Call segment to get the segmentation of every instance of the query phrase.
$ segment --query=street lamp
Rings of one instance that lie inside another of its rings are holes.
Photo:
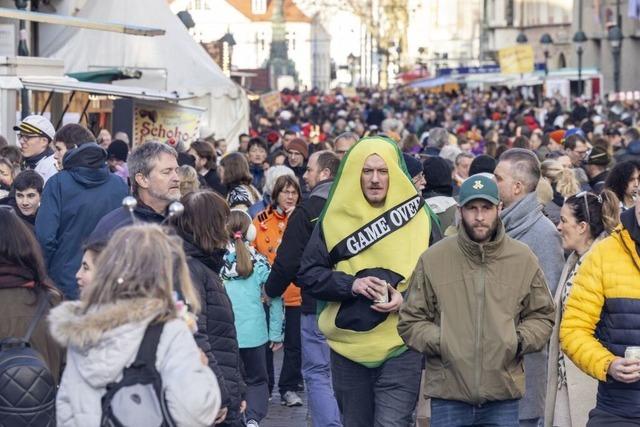
[[[553,45],[553,40],[551,36],[547,33],[543,34],[540,40],[540,44],[543,46],[544,50],[544,54],[545,62],[544,61],[545,67],[545,79],[548,74],[548,60],[550,55],[549,52],[549,46]]]
[[[610,43],[614,59],[614,91],[619,93],[620,89],[620,64],[621,44],[624,37],[621,30],[619,26],[614,26],[609,29],[607,38]]]
[[[355,86],[355,72],[356,56],[352,53],[351,53],[347,56],[347,60],[348,68],[350,73],[351,81],[351,86]]]
[[[578,57],[578,96],[582,96],[583,91],[582,76],[582,56],[584,51],[583,46],[588,40],[586,34],[581,29],[575,33],[573,37],[573,41],[577,46],[576,50]]]
[[[518,35],[516,39],[516,42],[519,44],[524,44],[528,43],[528,39],[524,31],[521,31]]]

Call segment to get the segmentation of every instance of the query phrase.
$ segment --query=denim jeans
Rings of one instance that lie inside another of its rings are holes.
[[[417,402],[420,385],[422,362],[422,355],[412,350],[408,350],[398,356],[387,360],[381,366],[374,368],[369,368],[348,359],[332,351],[331,356],[332,378],[337,401],[346,427],[409,427],[412,423],[412,415]]]
[[[329,348],[324,337],[318,328],[316,314],[301,314],[302,363],[302,374],[306,384],[308,403],[313,426],[324,427],[342,427],[340,414],[334,394],[331,382],[331,378]]]
[[[519,400],[511,400],[490,402],[477,406],[457,401],[431,398],[431,427],[454,427],[481,426],[504,427],[519,427]]]

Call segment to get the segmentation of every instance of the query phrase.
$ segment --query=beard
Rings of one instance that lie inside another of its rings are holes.
[[[474,225],[468,224],[462,217],[462,224],[467,234],[471,240],[477,243],[485,243],[489,241],[493,240],[497,230],[499,221],[499,216],[496,216],[492,224],[490,224],[488,228],[477,229],[472,226]]]

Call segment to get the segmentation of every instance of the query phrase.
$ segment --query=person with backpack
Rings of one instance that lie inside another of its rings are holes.
[[[232,306],[219,275],[224,262],[225,248],[228,238],[225,228],[230,211],[224,199],[214,191],[209,189],[194,191],[182,197],[181,202],[184,206],[184,212],[172,221],[177,232],[182,239],[193,284],[201,299],[203,308],[197,320],[198,330],[196,341],[205,354],[212,354],[209,363],[218,380],[222,395],[222,409],[216,421],[219,427],[237,427],[241,422],[241,413],[246,405],[244,401],[245,387],[241,371],[241,364]]]
[[[47,276],[41,249],[32,232],[12,208],[0,205],[0,291],[0,425],[13,427],[43,425],[55,425],[55,395],[62,368],[64,353],[48,332],[45,320],[46,312],[62,300],[61,294]],[[20,378],[20,383],[12,382],[14,378]]]
[[[270,302],[268,326],[263,305],[263,288],[270,271],[268,260],[249,245],[256,238],[256,230],[248,213],[238,209],[232,209],[227,224],[227,228],[232,245],[224,258],[224,265],[221,270],[220,275],[232,304],[240,354],[245,370],[244,380],[247,386],[246,397],[247,406],[245,415],[247,427],[258,427],[261,420],[267,415],[269,398],[266,353],[267,346],[274,352],[282,348],[283,336],[283,306],[281,297],[273,298]]]
[[[57,427],[119,426],[212,426],[220,408],[221,398],[217,380],[193,337],[195,322],[192,316],[184,312],[187,306],[197,315],[201,307],[192,283],[180,239],[167,235],[165,229],[157,225],[144,224],[125,227],[115,233],[100,256],[91,285],[82,292],[81,300],[66,302],[52,310],[49,319],[51,333],[60,345],[67,347],[67,362],[56,401]],[[177,289],[185,301],[176,299]]]

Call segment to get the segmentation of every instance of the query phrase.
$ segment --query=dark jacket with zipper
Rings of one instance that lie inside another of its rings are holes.
[[[477,405],[487,402],[522,398],[525,391],[523,355],[538,351],[547,344],[554,321],[554,303],[536,258],[527,246],[507,236],[500,221],[496,235],[490,242],[481,245],[471,240],[462,226],[458,227],[458,235],[446,238],[432,247],[422,255],[412,276],[407,297],[400,311],[398,330],[406,345],[427,355],[426,376],[423,392],[430,397],[464,402]]]
[[[205,353],[209,360],[209,365],[216,375],[221,391],[222,400],[221,407],[227,407],[229,411],[225,423],[231,423],[236,421],[240,418],[239,407],[245,392],[245,385],[242,379],[241,370],[241,364],[232,307],[228,296],[218,275],[223,263],[223,257],[226,251],[222,249],[212,254],[207,254],[194,244],[190,236],[180,233],[183,239],[183,243],[193,284],[199,295],[202,308],[197,320],[198,328],[195,338],[198,345]]]
[[[133,224],[134,220],[144,223],[153,223],[160,224],[165,220],[166,215],[158,213],[137,199],[137,205],[133,211],[133,216],[125,207],[119,207],[105,215],[98,223],[93,231],[87,240],[89,242],[93,242],[97,241],[106,243],[114,232],[119,229]]]
[[[63,161],[64,169],[50,178],[44,187],[40,207],[37,213],[35,227],[36,236],[43,250],[49,275],[68,299],[77,299],[78,293],[75,275],[81,264],[82,246],[103,216],[120,205],[123,198],[128,194],[128,190],[121,178],[109,172],[106,162],[106,151],[94,143],[87,143],[66,153]]]

